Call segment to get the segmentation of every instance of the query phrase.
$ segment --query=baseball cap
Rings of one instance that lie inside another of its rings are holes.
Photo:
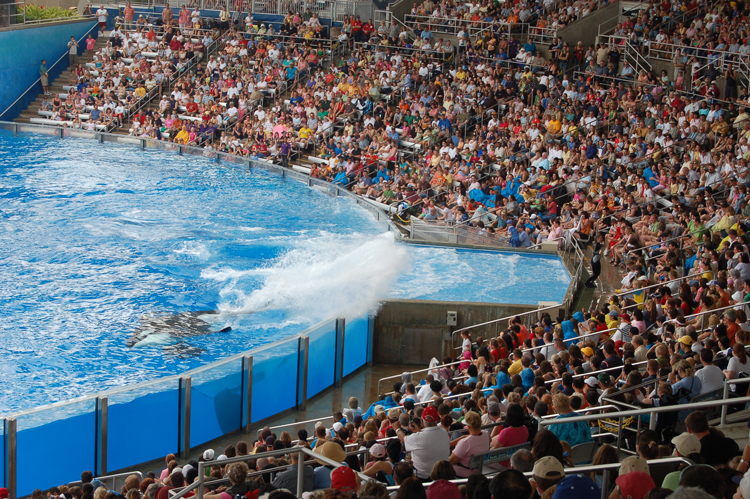
[[[610,384],[611,382],[611,377],[609,374],[605,373],[600,373],[597,378],[600,384]]]
[[[619,317],[619,313],[617,311],[611,310],[608,315],[612,317],[617,318]]]
[[[679,338],[678,342],[688,346],[692,345],[693,341],[690,336],[683,336]]]
[[[203,459],[207,461],[212,460],[213,460],[214,456],[214,450],[212,449],[206,449],[203,454]]]
[[[335,432],[339,432],[340,430],[344,428],[344,426],[339,422],[335,422],[332,427]]]
[[[352,469],[346,466],[341,466],[331,471],[331,488],[339,490],[343,492],[350,492],[357,489],[356,475]]]
[[[7,488],[3,487],[1,488],[0,489],[0,499],[7,499],[9,496],[9,492]]]
[[[385,456],[386,454],[386,449],[384,445],[379,443],[378,443],[370,447],[369,451],[372,456],[376,458],[381,458]]]
[[[584,347],[580,349],[581,352],[588,357],[592,357],[594,353],[592,348],[590,347]]]
[[[561,463],[554,456],[545,456],[535,462],[533,469],[533,475],[540,478],[549,479],[554,479],[564,477],[564,469]]]
[[[620,489],[620,493],[623,499],[642,499],[652,490],[656,488],[655,482],[650,475],[641,471],[634,471],[617,477],[616,482]]]
[[[598,388],[598,381],[596,377],[591,376],[585,379],[585,384],[593,388]]]
[[[592,479],[582,474],[576,474],[567,476],[559,482],[553,495],[553,499],[601,499],[601,494],[600,489]]]
[[[750,477],[746,476],[745,477],[739,476],[735,476],[737,477],[733,477],[733,481],[738,484],[738,487],[743,499],[750,499]],[[1,491],[5,489],[0,489]]]
[[[671,441],[680,455],[686,457],[693,453],[700,453],[701,449],[700,439],[693,434],[685,432],[673,438]]]
[[[434,407],[430,406],[425,408],[422,415],[422,419],[427,422],[434,423],[439,421],[439,415],[438,410]]]
[[[500,414],[501,412],[501,408],[499,403],[495,402],[492,402],[488,404],[488,413],[491,414]]]
[[[639,456],[629,456],[621,462],[621,466],[619,470],[619,475],[624,475],[636,471],[643,472],[648,474],[650,471],[647,461]]]
[[[427,499],[461,499],[461,493],[457,485],[447,480],[441,479],[433,482],[427,490]]]

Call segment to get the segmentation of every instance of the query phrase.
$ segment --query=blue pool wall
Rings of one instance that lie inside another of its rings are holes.
[[[0,32],[0,114],[0,119],[8,121],[18,117],[41,93],[42,89],[39,83],[10,109],[6,109],[39,78],[39,67],[42,60],[46,59],[50,77],[50,84],[64,71],[68,68],[68,60],[66,56],[56,67],[50,68],[60,57],[67,53],[67,44],[71,36],[75,36],[79,43],[79,55],[85,51],[85,44],[79,41],[97,23],[90,19],[18,28]],[[96,38],[98,29],[94,29],[91,34]],[[115,11],[110,11],[110,17],[114,17]]]
[[[306,386],[307,397],[311,398],[336,384],[340,375],[346,376],[373,361],[375,318],[371,316],[343,318],[343,330],[337,334],[337,319],[331,319],[283,340],[251,350],[185,373],[74,400],[53,404],[4,418],[0,427],[2,443],[0,486],[11,485],[9,462],[11,425],[16,424],[16,497],[30,495],[35,488],[45,489],[75,480],[83,470],[90,470],[97,476],[160,459],[170,453],[184,452],[185,441],[192,448],[268,420],[299,406],[303,400],[301,387]],[[28,131],[57,136],[71,136],[138,145],[142,148],[168,149],[177,153],[203,155],[205,150],[122,136],[65,129],[41,126],[0,122],[1,130]],[[387,230],[396,230],[380,210],[340,187],[292,171],[219,152],[215,160],[265,169],[322,188],[331,196],[350,195],[356,203],[371,212]],[[38,448],[76,449],[41,476],[38,472]],[[307,369],[304,373],[304,358],[303,338],[308,338]]]

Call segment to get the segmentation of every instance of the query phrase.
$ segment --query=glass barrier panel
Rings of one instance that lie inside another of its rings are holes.
[[[87,470],[94,471],[95,465],[96,430],[96,401],[92,398],[35,412],[17,417],[17,497],[29,495],[37,488],[43,490],[79,479],[82,471]],[[58,457],[51,460],[54,464],[47,466],[43,465],[50,460],[44,457],[45,453]]]
[[[5,442],[5,426],[7,423],[4,418],[0,423],[0,487],[6,487],[5,478],[6,475],[5,470],[5,460],[6,452],[4,444]]]
[[[296,336],[287,341],[254,351],[249,354],[253,356],[252,403],[251,422],[256,422],[295,407],[297,402],[298,354],[299,341]]]
[[[309,338],[309,347],[307,383],[307,395],[308,399],[314,396],[333,384],[334,380],[335,361],[336,351],[336,342],[335,319],[322,325],[308,334]]]
[[[368,333],[369,323],[368,315],[351,320],[347,319],[345,326],[344,349],[343,373],[344,377],[353,372],[362,366],[367,363]]]
[[[205,368],[187,373],[192,378],[191,399],[190,442],[192,448],[231,432],[240,429],[242,416],[242,379],[243,373],[242,358],[239,357]]]
[[[108,395],[107,467],[109,471],[118,470],[152,460],[161,459],[168,454],[178,452],[179,426],[179,379],[173,378],[162,382],[150,383],[145,386]],[[144,431],[140,426],[145,421],[158,421],[158,431]]]

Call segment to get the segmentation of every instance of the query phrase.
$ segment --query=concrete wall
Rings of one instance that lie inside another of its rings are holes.
[[[84,20],[45,24],[41,26],[26,27],[16,26],[0,32],[0,113],[4,112],[21,94],[39,78],[39,68],[42,59],[46,59],[51,81],[69,66],[66,56],[55,69],[51,67],[60,57],[67,53],[67,44],[72,35],[79,39],[96,23],[89,19]],[[0,119],[8,121],[19,115],[41,92],[41,86],[37,85],[22,101]],[[81,43],[79,54],[85,49],[85,44]],[[96,29],[92,34],[96,37]]]
[[[455,356],[451,343],[451,332],[464,327],[533,310],[539,307],[532,305],[480,303],[464,302],[442,302],[415,300],[390,300],[385,302],[376,316],[374,326],[374,342],[373,363],[378,364],[417,365],[426,366],[433,356],[441,360],[444,355]],[[495,326],[473,329],[473,337],[480,335],[487,337],[490,333],[494,338]],[[456,311],[458,315],[457,326],[447,326],[447,311]]]
[[[573,23],[562,29],[558,30],[558,36],[564,41],[568,43],[571,48],[575,46],[578,41],[582,41],[585,47],[595,44],[599,31],[605,32],[615,27],[618,23],[621,10],[620,2],[616,1],[610,3],[585,17]]]

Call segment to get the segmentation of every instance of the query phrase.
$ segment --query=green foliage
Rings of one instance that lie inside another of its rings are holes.
[[[48,7],[32,4],[25,4],[25,6],[18,6],[18,13],[23,14],[25,9],[26,21],[44,20],[79,17],[76,10],[65,9],[58,7]]]

